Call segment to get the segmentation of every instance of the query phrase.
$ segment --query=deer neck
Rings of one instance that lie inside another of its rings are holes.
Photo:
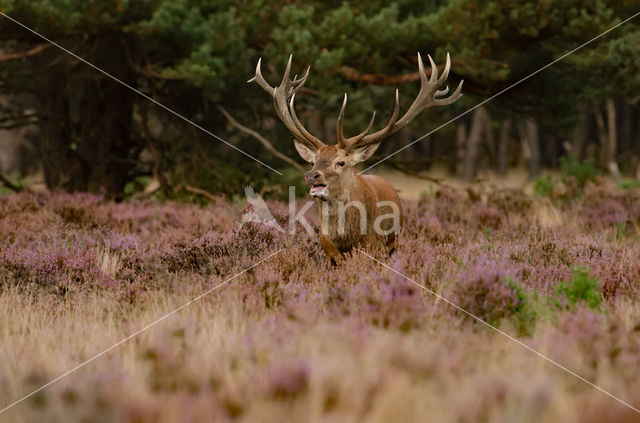
[[[333,194],[331,199],[326,201],[320,200],[318,202],[319,207],[325,202],[325,207],[328,206],[331,211],[336,210],[340,204],[345,204],[351,201],[355,201],[360,199],[359,193],[362,191],[362,187],[364,183],[362,180],[362,176],[358,175],[354,169],[344,174],[340,181],[340,184],[333,187]]]

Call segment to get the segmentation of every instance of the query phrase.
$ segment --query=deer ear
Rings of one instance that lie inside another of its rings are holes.
[[[376,143],[360,147],[356,147],[351,151],[349,153],[352,157],[355,164],[366,160],[370,158],[377,149],[380,143],[380,140]]]
[[[302,158],[306,161],[310,163],[315,162],[315,151],[308,146],[304,143],[294,138],[294,145],[297,151]]]

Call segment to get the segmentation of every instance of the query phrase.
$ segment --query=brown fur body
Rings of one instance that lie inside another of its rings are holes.
[[[334,263],[338,262],[342,254],[349,252],[354,248],[378,249],[390,253],[394,250],[397,240],[397,231],[384,235],[375,230],[374,223],[378,217],[392,214],[395,210],[389,205],[380,205],[380,202],[392,202],[397,206],[399,225],[402,219],[400,200],[394,188],[383,178],[372,175],[361,175],[351,166],[340,167],[335,164],[349,159],[349,155],[334,146],[326,146],[316,151],[314,167],[309,173],[321,173],[322,181],[328,188],[328,195],[316,199],[321,224],[320,241],[328,260]],[[379,221],[379,225],[385,232],[391,229],[394,222],[390,216]],[[363,232],[361,219],[365,219],[365,229]],[[342,214],[345,223],[339,222]]]
[[[383,140],[407,125],[427,107],[450,105],[461,96],[462,80],[453,93],[447,97],[449,90],[445,84],[450,71],[451,61],[448,53],[441,77],[432,58],[428,56],[431,67],[431,75],[427,77],[422,59],[418,53],[418,70],[420,77],[420,91],[406,112],[400,117],[399,93],[396,89],[394,110],[386,126],[372,133],[375,117],[375,110],[366,129],[359,134],[348,138],[344,136],[343,125],[348,96],[345,92],[336,127],[337,145],[328,145],[310,133],[298,118],[295,111],[295,97],[307,80],[309,69],[299,78],[290,79],[292,60],[290,55],[280,86],[272,87],[261,75],[261,58],[256,67],[256,75],[248,81],[254,81],[273,97],[278,116],[294,137],[294,146],[302,158],[313,165],[312,169],[305,173],[305,179],[310,188],[310,195],[318,200],[321,223],[321,244],[329,260],[334,263],[345,253],[360,246],[371,249],[386,250],[389,254],[394,250],[402,220],[400,201],[395,191],[388,182],[379,177],[359,174],[353,166],[370,158]]]

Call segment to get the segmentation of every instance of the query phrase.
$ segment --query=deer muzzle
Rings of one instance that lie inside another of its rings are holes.
[[[306,183],[310,186],[310,195],[315,198],[316,197],[325,197],[328,193],[327,186],[324,180],[324,176],[321,172],[314,170],[305,173],[305,179]]]

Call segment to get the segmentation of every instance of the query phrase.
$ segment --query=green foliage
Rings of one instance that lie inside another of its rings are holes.
[[[596,168],[594,158],[588,158],[581,162],[572,154],[560,158],[560,164],[563,181],[566,181],[568,177],[573,177],[577,182],[581,190],[583,188],[587,181],[595,181],[597,177],[601,174],[600,170]]]
[[[294,53],[294,74],[311,65],[311,77],[299,101],[299,115],[304,121],[335,117],[344,91],[349,93],[349,108],[345,118],[346,133],[357,133],[366,125],[373,108],[383,117],[392,111],[394,90],[399,87],[402,110],[406,109],[418,91],[418,83],[372,85],[346,72],[393,76],[415,72],[415,52],[429,53],[441,64],[449,50],[453,60],[451,85],[465,78],[465,96],[453,106],[430,110],[428,119],[417,119],[410,129],[417,137],[470,105],[519,80],[635,12],[638,4],[630,0],[615,1],[595,0],[588,3],[578,0],[531,2],[453,0],[448,2],[411,0],[356,2],[278,2],[271,0],[144,0],[134,1],[64,0],[0,0],[0,9],[131,84],[226,140],[236,135],[214,106],[222,104],[240,121],[266,134],[280,151],[291,151],[291,140],[282,124],[273,125],[271,99],[254,84],[247,84],[259,56],[263,58],[263,73],[272,85],[279,81],[289,54]],[[635,96],[640,88],[640,61],[637,51],[640,35],[636,22],[631,23],[499,96],[490,105],[500,115],[534,116],[543,131],[565,134],[576,123],[577,105],[586,98],[597,103],[607,96]],[[101,105],[119,105],[123,99],[107,95],[113,81],[89,68],[79,65],[54,48],[26,60],[6,61],[0,68],[4,93],[34,92],[33,81],[38,80],[37,95],[20,105],[24,110],[38,106],[40,115],[59,115],[61,121],[73,121],[77,103],[76,94],[100,86]],[[257,165],[220,142],[206,149],[205,154],[226,159],[217,161],[215,170],[185,168],[184,163],[194,166],[193,156],[201,155],[197,145],[210,137],[184,128],[183,123],[153,107],[149,108],[161,124],[153,140],[162,157],[161,169],[176,183],[190,183],[217,193],[235,192],[249,174],[256,185],[261,181],[274,182],[267,172],[250,170]],[[8,53],[25,53],[44,41],[5,20],[0,35]],[[136,133],[128,151],[121,153],[116,162],[134,163],[143,145],[136,122],[140,106],[149,104],[145,98],[135,98],[135,116],[120,125],[128,125],[126,133]],[[61,146],[76,145],[76,154],[84,150],[75,133],[88,132],[78,124],[67,134],[48,134],[49,126],[40,128],[44,136],[59,136]],[[581,181],[581,186],[596,173],[566,158],[567,172]],[[58,110],[47,110],[40,100],[61,86],[71,87],[57,104]],[[540,181],[538,195],[549,195],[549,180]],[[45,68],[50,79],[14,77],[18,75],[40,75]],[[80,166],[69,153],[66,168]],[[264,153],[261,148],[248,143],[242,148]],[[217,181],[234,174],[227,188]],[[138,172],[131,170],[122,180],[132,180]],[[102,109],[95,105],[94,115],[102,116]],[[99,81],[93,86],[81,85],[89,80]],[[376,130],[386,119],[377,119]],[[445,130],[437,136],[452,137]],[[209,160],[196,166],[208,166]]]
[[[523,287],[515,281],[510,277],[506,277],[507,284],[510,289],[514,291],[519,304],[516,310],[519,311],[521,310],[524,303],[526,299]]]
[[[601,171],[595,167],[595,162],[592,158],[588,158],[581,162],[572,154],[560,158],[561,176],[562,183],[569,188],[565,198],[577,198],[581,197],[585,184],[589,181],[595,182]],[[534,196],[543,197],[551,197],[554,193],[554,187],[557,182],[550,176],[546,176],[537,178],[534,184]]]
[[[629,235],[629,228],[627,224],[627,222],[614,222],[615,232],[615,240],[619,240]]]
[[[545,177],[541,177],[537,178],[534,184],[534,196],[541,197],[549,197],[552,192],[554,187],[554,183],[550,175]]]
[[[24,187],[24,182],[21,178],[19,174],[16,174],[9,176],[2,175],[5,181],[0,180],[0,195],[7,194],[15,193],[17,191],[21,191]]]
[[[130,196],[136,193],[144,191],[149,184],[152,179],[148,176],[137,176],[132,180],[126,183],[124,188],[124,192],[123,192],[126,196]]]
[[[630,190],[638,188],[640,188],[640,180],[630,179],[621,179],[621,180],[617,182],[617,188],[623,190]]]
[[[14,191],[3,185],[0,185],[0,195],[6,195],[13,194],[14,192]]]
[[[536,291],[528,292],[517,282],[510,278],[507,279],[510,289],[514,289],[519,300],[519,305],[512,316],[511,323],[521,336],[528,336],[533,333],[538,322],[542,319],[548,318],[550,314],[549,310],[548,303],[545,299],[540,297]]]
[[[592,309],[597,309],[600,305],[602,301],[602,297],[599,288],[599,282],[596,278],[591,278],[589,269],[578,266],[571,270],[571,277],[569,281],[561,281],[555,288],[555,292],[558,298],[556,300],[556,307],[561,308],[572,309],[576,304],[583,303]]]
[[[590,157],[581,162],[572,154],[567,155],[569,156],[560,157],[560,170],[562,174],[562,182],[571,185],[577,185],[576,189],[572,191],[575,197],[581,197],[585,185],[588,181],[595,182],[597,178],[602,172],[596,167],[594,158]]]

